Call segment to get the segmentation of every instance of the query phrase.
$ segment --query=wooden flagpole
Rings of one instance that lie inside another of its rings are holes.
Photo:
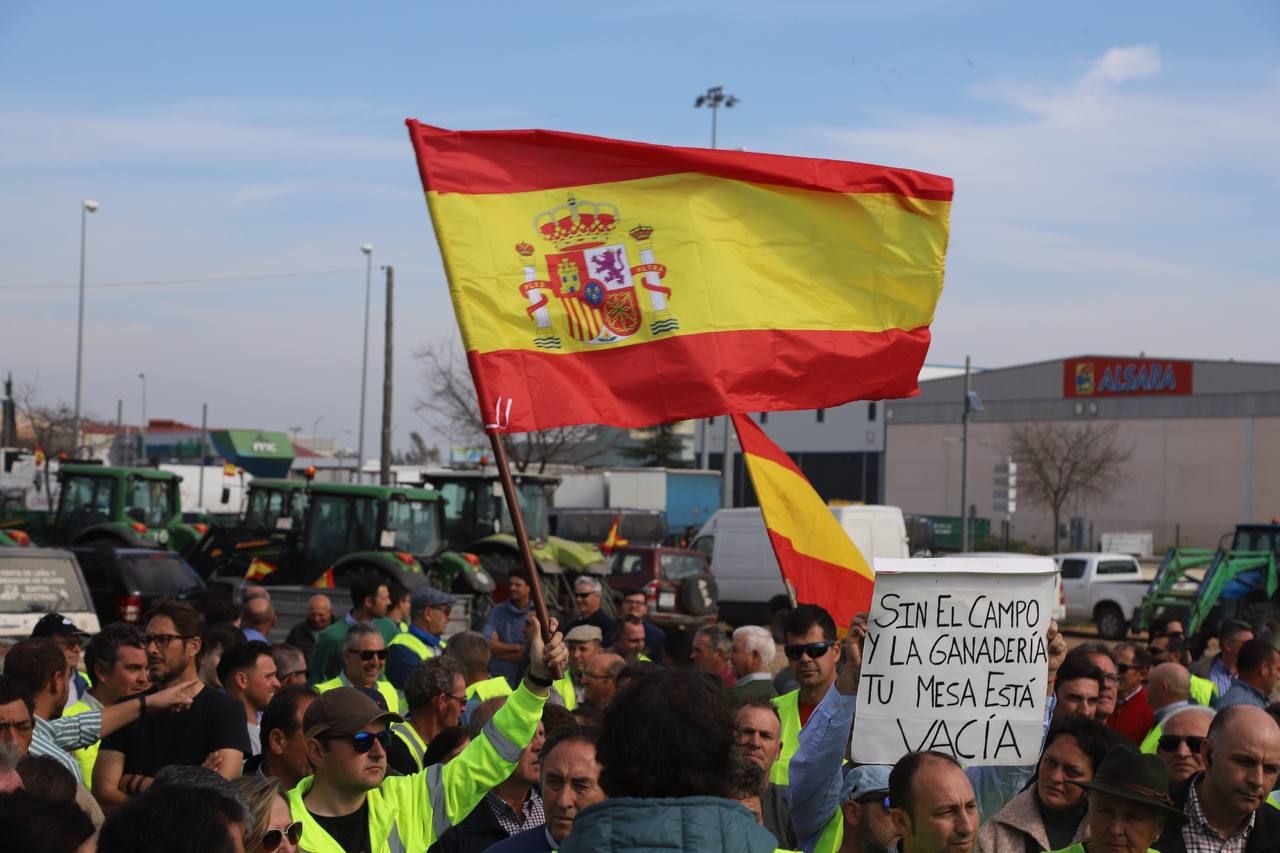
[[[488,434],[490,439],[503,490],[530,586],[536,615],[541,627],[543,642],[550,642],[551,636],[548,613],[542,590],[538,571],[529,542],[521,508],[501,434],[494,430],[489,430]]]

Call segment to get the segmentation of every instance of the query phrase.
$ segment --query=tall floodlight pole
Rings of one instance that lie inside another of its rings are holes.
[[[962,431],[961,502],[962,540],[962,552],[967,552],[970,548],[970,526],[967,502],[968,447],[968,429],[972,406],[970,363],[970,357],[966,356],[965,363],[964,386],[964,399],[962,415]]]
[[[139,373],[138,377],[141,382],[141,421],[139,430],[140,438],[140,445],[142,464],[145,465],[149,457],[147,456],[146,447],[147,407],[147,398],[146,373]]]
[[[86,199],[82,201],[78,314],[74,407],[74,426],[73,439],[75,443],[75,452],[78,453],[81,441],[81,409],[82,363],[85,290],[86,244],[87,215],[96,211],[100,205],[95,201]]]
[[[362,361],[360,403],[359,411],[357,481],[364,461],[366,406],[367,372],[371,285],[372,255],[373,245],[366,243],[361,246],[361,251],[366,255],[366,283]]]
[[[725,94],[722,86],[714,86],[695,99],[695,108],[708,108],[711,112],[711,149],[717,148],[717,123],[718,109],[722,107],[731,108],[739,102],[736,96]],[[733,485],[732,480],[734,472],[730,452],[730,434],[729,425],[726,418],[722,444],[722,506],[729,507],[733,502]],[[701,466],[705,469],[709,464],[709,430],[710,420],[702,424]]]

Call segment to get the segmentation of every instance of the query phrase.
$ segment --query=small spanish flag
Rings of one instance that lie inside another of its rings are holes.
[[[630,541],[620,535],[620,525],[622,517],[621,512],[614,517],[612,524],[605,540],[600,547],[601,552],[607,556],[611,555],[616,548],[625,547]]]
[[[732,414],[733,423],[743,450],[744,460],[757,496],[769,537],[784,577],[794,590],[798,602],[820,604],[830,613],[838,626],[847,626],[856,614],[869,609],[874,585],[873,570],[831,511],[791,459],[746,415]]]
[[[312,587],[321,588],[332,589],[336,587],[334,572],[331,566],[312,583]]]
[[[251,581],[260,581],[265,579],[272,574],[277,571],[278,567],[274,564],[258,558],[252,558],[245,575],[245,579]]]

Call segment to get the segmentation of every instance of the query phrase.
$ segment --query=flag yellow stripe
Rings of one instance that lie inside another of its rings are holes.
[[[537,279],[549,279],[545,255],[558,250],[534,229],[535,215],[563,205],[571,194],[579,203],[600,202],[615,205],[622,220],[605,242],[625,244],[629,266],[642,264],[636,241],[626,233],[637,225],[651,226],[654,261],[668,268],[662,285],[671,289],[666,311],[678,322],[677,335],[759,329],[880,332],[892,329],[910,330],[928,326],[942,286],[950,203],[877,193],[838,193],[762,185],[698,174],[670,175],[553,190],[503,194],[427,193],[427,197],[450,280],[452,295],[467,349],[480,353],[512,349],[534,350],[533,337],[556,333],[565,352],[591,351],[595,346],[571,338],[566,309],[551,296],[552,330],[535,330],[529,298],[520,294],[524,265],[514,246],[525,241],[536,248],[532,260]],[[640,331],[616,346],[636,345],[651,340],[654,303],[635,276],[643,321]]]
[[[870,579],[875,575],[862,555],[826,505],[822,501],[805,478],[771,460],[748,453],[744,457],[768,528],[789,540],[794,550],[803,555],[854,571]]]

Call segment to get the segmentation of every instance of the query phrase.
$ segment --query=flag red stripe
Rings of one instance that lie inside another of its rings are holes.
[[[917,378],[931,340],[928,327],[911,330],[859,331],[748,330],[671,336],[636,345],[572,353],[508,350],[467,353],[486,424],[496,422],[494,409],[496,398],[512,399],[510,421],[501,432],[520,432],[586,423],[603,423],[623,427],[637,427],[733,412],[829,408],[855,400],[879,400],[913,396],[917,391]],[[813,381],[814,375],[828,377],[822,382]]]
[[[747,415],[735,413],[731,416],[744,453],[770,460],[804,478],[804,474],[795,464],[791,457],[765,436],[761,428]]]
[[[840,629],[847,627],[857,613],[869,610],[874,586],[874,581],[854,571],[796,551],[790,540],[770,529],[770,539],[784,575],[794,588],[797,603],[818,604],[829,612]]]
[[[546,130],[452,131],[406,120],[425,188],[439,193],[515,193],[639,179],[671,174],[698,173],[738,181],[842,193],[886,193],[921,199],[951,201],[954,183],[948,178],[912,170],[851,162],[747,152],[664,146]]]

